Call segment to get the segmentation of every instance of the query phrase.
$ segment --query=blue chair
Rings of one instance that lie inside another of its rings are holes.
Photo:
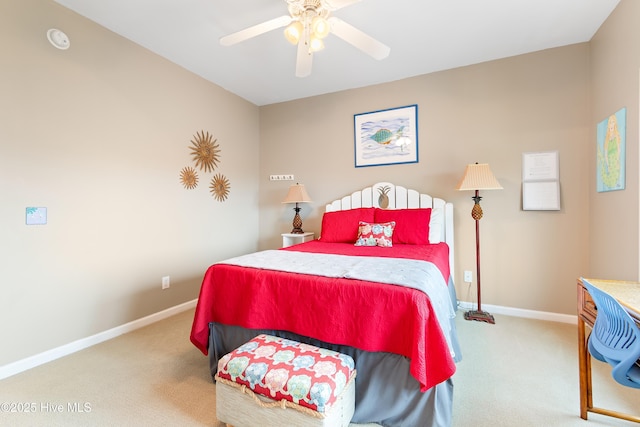
[[[594,301],[597,311],[596,319],[591,333],[588,340],[588,349],[591,356],[600,361],[608,363],[612,366],[612,376],[615,381],[625,386],[640,389],[640,329],[632,317],[617,300],[607,293],[597,288],[586,279],[580,278]],[[590,408],[591,411],[633,421],[640,422],[640,418],[634,416],[597,408]]]
[[[608,363],[613,367],[612,372],[613,378],[622,385],[640,389],[640,329],[636,324],[634,320],[618,301],[608,294],[592,285],[586,279],[582,278],[583,283],[592,297],[598,311],[593,330],[589,338],[588,347],[592,356],[598,360]]]

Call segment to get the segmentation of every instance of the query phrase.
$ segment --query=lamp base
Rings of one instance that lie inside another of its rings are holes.
[[[465,320],[469,320],[480,321],[492,324],[495,324],[495,319],[489,312],[475,310],[471,310],[464,313]]]
[[[301,218],[299,214],[300,208],[296,205],[295,209],[295,214],[292,225],[293,225],[293,228],[291,232],[293,234],[300,234],[304,233],[303,229],[302,228],[302,222]]]

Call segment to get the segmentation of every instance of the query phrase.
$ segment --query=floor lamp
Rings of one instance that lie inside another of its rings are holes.
[[[480,164],[476,163],[467,165],[463,176],[456,189],[461,191],[468,190],[473,190],[476,194],[471,198],[475,201],[471,213],[471,217],[475,220],[476,240],[476,254],[477,306],[477,310],[470,310],[464,313],[464,318],[467,320],[481,321],[494,324],[495,320],[491,314],[482,310],[481,303],[481,285],[480,262],[480,250],[479,221],[482,217],[483,213],[480,202],[479,190],[494,190],[503,188],[492,173],[488,164]]]

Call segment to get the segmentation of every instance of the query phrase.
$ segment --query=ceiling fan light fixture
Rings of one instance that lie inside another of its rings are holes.
[[[324,17],[320,16],[315,16],[312,21],[312,26],[311,24],[313,34],[318,38],[321,39],[325,38],[329,33],[330,31],[330,26],[328,22]]]
[[[285,28],[284,33],[286,39],[293,45],[297,45],[299,41],[302,36],[304,30],[303,26],[301,22],[297,20],[295,20]]]
[[[324,37],[331,33],[377,60],[381,60],[389,56],[390,48],[362,31],[332,15],[332,12],[360,1],[361,0],[285,0],[289,14],[274,18],[224,36],[220,38],[220,44],[224,46],[230,46],[277,29],[284,29],[283,34],[290,43],[297,46],[296,61],[296,77],[305,77],[311,74],[313,53],[324,49]],[[403,145],[407,142],[402,140]]]
[[[310,37],[309,42],[309,51],[312,52],[317,52],[323,50],[325,46],[323,40],[314,35]]]

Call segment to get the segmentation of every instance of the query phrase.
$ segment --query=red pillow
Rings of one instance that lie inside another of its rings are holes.
[[[429,244],[429,225],[431,213],[431,208],[424,208],[387,210],[376,208],[375,213],[375,223],[381,223],[395,221],[396,225],[393,233],[392,244]]]
[[[323,242],[338,243],[354,243],[357,239],[359,224],[360,221],[374,223],[374,216],[375,208],[357,208],[349,210],[330,212],[325,212],[323,216],[321,230],[321,236],[318,240]]]

